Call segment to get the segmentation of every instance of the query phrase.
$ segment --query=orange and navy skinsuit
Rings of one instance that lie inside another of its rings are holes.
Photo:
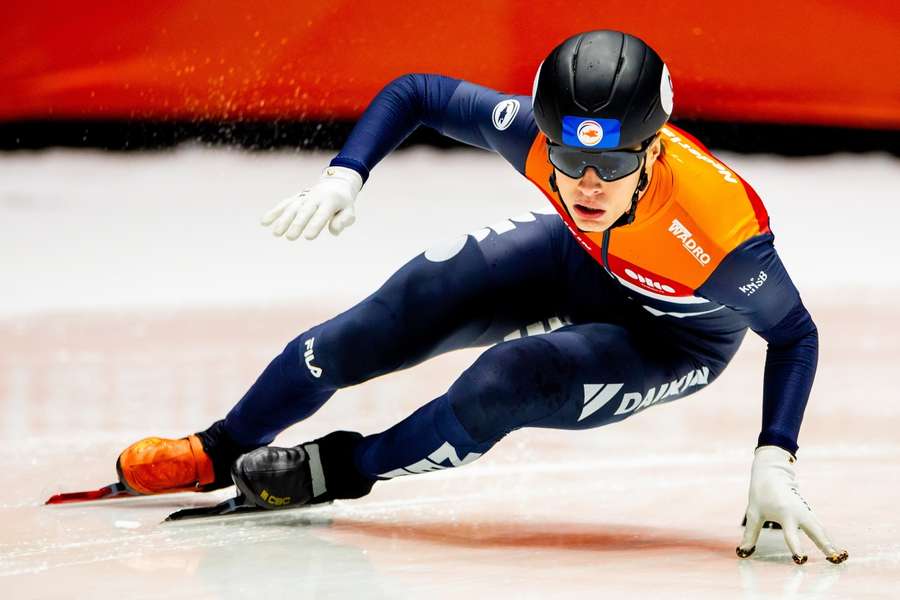
[[[331,164],[354,169],[363,176],[422,123],[457,140],[497,152],[542,191],[557,213],[521,215],[439,245],[410,261],[370,297],[344,313],[299,335],[275,360],[225,420],[230,434],[243,445],[268,443],[281,429],[312,414],[339,388],[412,365],[449,349],[506,341],[490,348],[443,394],[385,432],[366,437],[354,453],[357,468],[368,478],[386,478],[465,464],[479,456],[510,431],[522,427],[587,428],[618,421],[645,408],[689,394],[715,378],[733,357],[748,327],[768,341],[759,445],[777,445],[796,453],[798,432],[816,369],[818,341],[816,328],[775,250],[766,209],[751,187],[692,137],[672,125],[662,128],[664,154],[655,164],[649,185],[638,204],[634,222],[599,233],[578,231],[551,184],[546,142],[533,121],[530,97],[505,95],[470,83],[435,75],[407,75],[392,82],[374,99]]]

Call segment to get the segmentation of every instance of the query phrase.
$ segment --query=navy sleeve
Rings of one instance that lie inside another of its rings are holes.
[[[526,158],[538,130],[532,116],[531,97],[507,95],[478,85],[438,75],[409,74],[400,77],[388,84],[372,101],[352,131],[341,151],[331,162],[331,166],[341,166],[357,170],[366,181],[371,169],[420,125],[426,125],[449,137],[474,146],[498,152],[520,172],[524,174]]]
[[[758,441],[758,445],[775,445],[796,454],[799,430],[815,374],[818,356],[818,331],[812,319],[774,248],[772,234],[765,234],[750,239],[734,250],[722,261],[713,274],[697,291],[700,295],[730,307],[743,316],[749,327],[768,342],[764,379],[762,428]]]

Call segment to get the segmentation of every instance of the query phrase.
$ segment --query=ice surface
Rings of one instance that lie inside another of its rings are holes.
[[[122,447],[143,435],[184,435],[223,415],[269,360],[297,333],[367,294],[403,262],[433,243],[545,204],[540,194],[500,160],[485,153],[417,150],[395,154],[376,170],[359,200],[358,223],[339,238],[285,243],[256,223],[271,204],[314,180],[328,156],[187,148],[167,153],[118,155],[65,151],[0,155],[0,462],[6,469],[0,511],[0,590],[5,598],[110,597],[146,598],[347,597],[384,598],[459,597],[856,598],[895,597],[900,575],[898,495],[900,403],[896,403],[900,277],[894,231],[899,213],[900,164],[884,154],[808,159],[723,155],[759,192],[770,211],[780,253],[819,325],[822,346],[819,372],[802,431],[799,469],[802,491],[851,560],[838,567],[828,564],[807,539],[810,563],[794,566],[777,532],[765,532],[756,556],[743,562],[734,556],[759,418],[764,346],[751,335],[730,368],[711,388],[608,428],[579,432],[528,430],[513,433],[473,466],[379,483],[369,497],[332,506],[193,524],[159,524],[166,514],[180,507],[214,503],[228,494],[179,495],[76,506],[43,507],[40,503],[55,491],[91,489],[114,480],[113,460]],[[286,431],[277,443],[296,443],[338,428],[380,431],[444,390],[478,352],[465,350],[342,392],[312,418]]]

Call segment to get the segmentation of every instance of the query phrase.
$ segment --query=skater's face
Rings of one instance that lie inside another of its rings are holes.
[[[614,181],[603,181],[593,167],[587,167],[580,178],[570,177],[554,167],[559,194],[579,230],[593,232],[603,232],[616,222],[630,208],[632,196],[638,184],[641,168],[626,176]],[[653,167],[660,154],[661,140],[657,137],[646,150],[646,162],[644,168],[650,178]]]

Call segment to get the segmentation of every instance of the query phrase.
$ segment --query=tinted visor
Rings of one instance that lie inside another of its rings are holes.
[[[640,167],[642,156],[646,149],[636,150],[621,150],[598,152],[592,152],[549,143],[548,148],[549,160],[554,167],[569,177],[577,179],[583,177],[586,167],[594,167],[602,180],[609,182],[623,178],[633,173]]]

